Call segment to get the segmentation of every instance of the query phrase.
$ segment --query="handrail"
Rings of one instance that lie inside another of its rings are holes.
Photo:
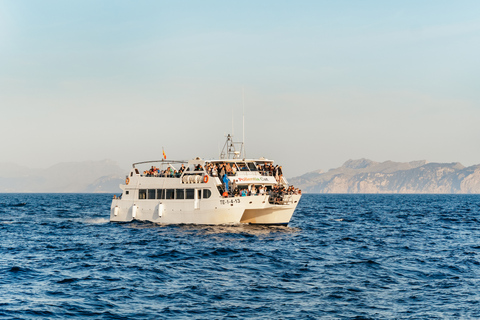
[[[132,164],[133,168],[135,168],[135,165],[144,164],[148,163],[161,162],[162,164],[179,163],[188,163],[188,160],[170,160],[163,159],[159,160],[153,160],[149,161],[137,162]]]

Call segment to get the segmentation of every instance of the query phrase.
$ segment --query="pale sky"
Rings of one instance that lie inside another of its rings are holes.
[[[341,165],[348,159],[368,158],[377,161],[408,161],[425,159],[431,162],[460,162],[465,165],[480,164],[480,1],[472,1],[113,1],[48,1],[0,0],[0,161],[42,168],[61,162],[112,159],[126,168],[133,162],[160,159],[163,146],[170,159],[217,158],[225,134],[232,132],[232,113],[236,140],[242,138],[242,87],[245,92],[245,137],[247,157],[267,157],[283,166],[287,178],[318,169],[327,170]]]

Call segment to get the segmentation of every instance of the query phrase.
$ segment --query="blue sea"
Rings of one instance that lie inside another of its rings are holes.
[[[0,319],[221,319],[462,319],[480,318],[480,195],[304,195],[288,227],[164,225],[140,222],[126,223],[109,223],[109,209],[112,195],[98,194],[0,194]]]

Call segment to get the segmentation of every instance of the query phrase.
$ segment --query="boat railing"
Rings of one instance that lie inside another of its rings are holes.
[[[137,165],[154,163],[169,164],[185,164],[189,162],[186,160],[170,160],[162,159],[160,160],[154,160],[138,162],[132,164],[132,168],[136,168]]]
[[[238,171],[234,173],[233,172],[229,172],[225,173],[227,176],[228,177],[233,177],[252,176],[257,176],[259,175],[258,171]],[[213,174],[210,172],[207,173],[207,174],[212,177],[220,177],[220,175],[219,173]]]
[[[274,176],[274,172],[267,171],[261,170],[257,172],[259,172],[262,176]]]
[[[162,178],[180,178],[181,174],[148,174],[140,174],[140,177],[145,177]]]
[[[281,205],[288,205],[293,203],[293,195],[291,194],[283,194],[273,193],[275,194],[271,194],[269,198],[269,202],[270,204]]]

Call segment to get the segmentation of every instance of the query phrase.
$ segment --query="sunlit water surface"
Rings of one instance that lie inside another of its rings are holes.
[[[0,194],[0,318],[35,319],[65,318],[120,319],[148,318],[205,319],[238,318],[277,319],[351,319],[480,318],[480,195],[303,195],[289,227],[162,225],[138,222],[121,224],[108,222],[111,195],[85,194]]]

